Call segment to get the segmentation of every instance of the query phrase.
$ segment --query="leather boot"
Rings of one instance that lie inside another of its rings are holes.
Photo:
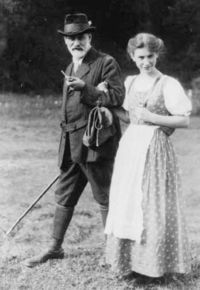
[[[63,242],[65,234],[66,231],[68,227],[72,217],[74,209],[73,207],[69,208],[64,207],[59,205],[56,206],[56,207],[53,225],[53,228],[52,243],[49,249],[43,253],[39,255],[32,258],[28,259],[23,262],[24,265],[31,268],[43,263],[44,263],[50,259],[63,259],[64,257],[64,251],[61,246]]]
[[[107,218],[108,212],[108,206],[100,205],[100,209],[101,215],[102,220],[103,228],[105,228]]]

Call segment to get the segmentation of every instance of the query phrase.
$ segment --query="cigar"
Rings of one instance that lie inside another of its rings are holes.
[[[65,74],[65,73],[62,69],[61,72],[67,80],[68,81],[73,81],[74,78]]]

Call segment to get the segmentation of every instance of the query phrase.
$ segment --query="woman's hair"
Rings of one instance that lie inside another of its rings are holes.
[[[163,54],[165,50],[164,42],[159,38],[152,34],[148,33],[139,33],[134,37],[129,39],[127,47],[127,51],[129,55],[134,54],[135,50],[139,48],[148,48],[150,52],[161,54]]]

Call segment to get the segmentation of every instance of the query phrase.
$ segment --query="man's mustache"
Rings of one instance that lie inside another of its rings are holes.
[[[74,50],[78,50],[82,51],[84,49],[81,47],[75,47],[71,49]]]

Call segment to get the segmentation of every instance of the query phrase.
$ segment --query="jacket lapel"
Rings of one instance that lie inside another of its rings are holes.
[[[62,119],[64,122],[65,118],[65,111],[67,99],[67,89],[68,87],[64,79],[63,86],[63,95],[62,110]],[[65,72],[67,76],[70,76],[72,71],[73,63],[70,63]]]
[[[81,78],[83,78],[90,70],[90,66],[86,63],[83,62],[78,69],[76,73],[76,77]]]
[[[76,76],[80,78],[83,78],[90,70],[90,63],[94,62],[94,61],[97,57],[97,51],[93,48],[91,48],[88,52],[84,59],[83,60],[82,64],[81,64],[76,73]]]
[[[67,76],[71,75],[73,65],[72,61],[67,68],[65,73],[67,74],[65,75],[69,75]]]
[[[99,55],[97,51],[92,47],[87,54],[83,60],[83,61],[76,73],[76,77],[82,78],[90,72],[90,64],[93,63],[98,56]],[[65,110],[67,99],[67,87],[66,82],[64,82],[63,91],[63,100],[62,109],[63,121],[65,118]],[[67,68],[65,72],[68,76],[72,75],[73,66],[73,62],[71,62]]]
[[[73,63],[70,63],[65,72],[66,75],[69,76],[70,76],[72,71]],[[64,79],[63,88],[63,96],[66,96],[67,92],[67,85]]]

